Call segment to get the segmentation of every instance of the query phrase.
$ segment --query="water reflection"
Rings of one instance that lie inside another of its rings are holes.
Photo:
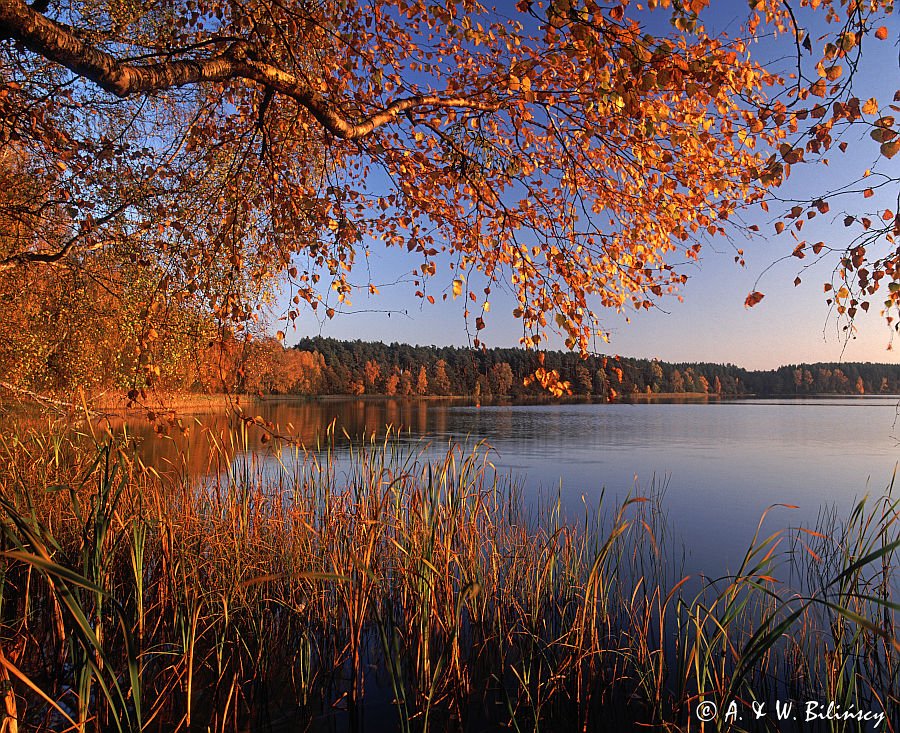
[[[778,509],[769,518],[772,527],[814,522],[822,505],[836,504],[845,514],[854,499],[866,493],[881,494],[890,481],[898,455],[895,427],[897,400],[891,397],[858,399],[754,400],[714,403],[565,404],[476,406],[464,401],[426,399],[270,399],[241,404],[246,415],[257,415],[313,450],[322,445],[331,424],[338,454],[347,446],[345,436],[383,436],[390,425],[406,443],[429,440],[437,453],[451,441],[489,441],[498,470],[517,474],[529,495],[559,488],[564,508],[575,515],[598,500],[602,490],[613,496],[647,492],[650,484],[666,485],[666,504],[671,520],[700,567],[712,558],[727,563],[740,558],[767,506],[778,503],[797,505],[798,509]],[[158,438],[145,420],[129,419],[128,430],[140,440],[140,454],[146,463],[161,468],[174,465],[193,477],[209,472],[209,439],[222,442],[238,455],[272,456],[277,444],[262,442],[263,431],[253,427],[234,443],[240,423],[234,413],[225,409],[183,418],[190,429],[187,436],[173,430],[168,438]]]

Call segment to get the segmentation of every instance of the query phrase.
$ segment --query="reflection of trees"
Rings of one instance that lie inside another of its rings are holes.
[[[271,399],[240,403],[245,415],[258,417],[275,427],[275,433],[290,437],[306,448],[313,449],[326,443],[329,426],[334,422],[333,436],[337,445],[346,443],[345,432],[352,439],[384,435],[388,427],[399,432],[410,432],[415,436],[431,434],[446,434],[450,428],[446,407],[442,402],[395,398],[371,400],[361,399],[328,400]],[[210,444],[222,446],[234,459],[251,452],[278,450],[271,442],[262,443],[264,432],[255,425],[245,425],[236,414],[224,406],[220,409],[180,418],[185,431],[174,427],[165,435],[159,435],[143,415],[136,414],[132,417],[104,419],[112,431],[120,433],[127,421],[127,433],[134,439],[139,454],[144,463],[161,471],[176,471],[188,476],[202,475],[225,468],[209,464]]]

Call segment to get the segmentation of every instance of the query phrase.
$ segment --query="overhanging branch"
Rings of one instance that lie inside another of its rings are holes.
[[[32,52],[61,65],[105,90],[121,98],[203,83],[236,80],[252,81],[291,98],[309,111],[322,126],[337,137],[354,141],[393,121],[398,115],[419,109],[438,108],[460,108],[481,111],[497,111],[501,105],[496,98],[486,100],[470,96],[414,95],[398,99],[355,122],[347,118],[335,104],[293,73],[255,58],[251,46],[245,42],[232,43],[221,53],[208,57],[137,65],[121,62],[113,55],[84,42],[68,29],[37,12],[21,0],[0,0],[0,37],[16,40]]]

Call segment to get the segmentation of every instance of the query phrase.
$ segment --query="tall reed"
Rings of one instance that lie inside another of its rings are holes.
[[[559,497],[525,498],[516,482],[494,470],[487,445],[451,445],[444,451],[405,445],[394,436],[355,442],[339,450],[334,439],[315,450],[284,447],[264,456],[250,451],[247,426],[230,433],[209,435],[209,469],[203,479],[192,479],[184,466],[145,467],[126,438],[34,431],[4,438],[0,474],[0,712],[5,730],[235,730],[343,724],[386,730],[483,730],[497,725],[522,730],[700,729],[693,712],[701,700],[769,701],[786,695],[886,711],[890,731],[900,702],[895,613],[898,502],[890,497],[860,502],[843,523],[834,512],[823,514],[817,529],[764,536],[759,530],[735,574],[709,582],[682,578],[658,486],[614,505],[603,495],[577,522],[565,517]]]

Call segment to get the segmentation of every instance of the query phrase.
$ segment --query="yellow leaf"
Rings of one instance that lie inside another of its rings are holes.
[[[875,114],[879,111],[879,106],[876,98],[872,97],[864,104],[862,108],[862,112],[866,114]]]

